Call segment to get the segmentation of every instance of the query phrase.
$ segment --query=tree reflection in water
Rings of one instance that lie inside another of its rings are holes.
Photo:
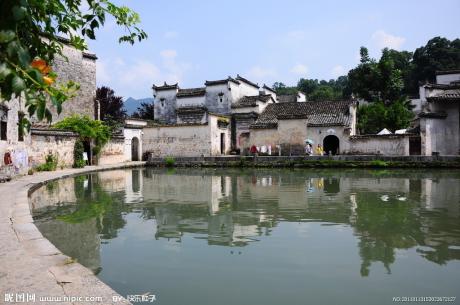
[[[51,187],[38,189],[32,196],[31,201],[38,201],[49,195],[50,206],[35,209],[34,218],[41,232],[65,253],[72,256],[82,256],[81,252],[91,252],[93,257],[99,257],[99,246],[94,245],[100,241],[107,244],[127,225],[126,215],[136,214],[145,221],[154,220],[157,227],[151,229],[156,239],[174,239],[180,243],[185,234],[206,240],[209,245],[245,247],[254,242],[263,242],[262,237],[269,236],[282,222],[315,222],[327,225],[345,225],[352,228],[357,239],[361,261],[360,275],[364,277],[370,275],[370,267],[373,262],[381,262],[389,274],[398,250],[415,248],[420,256],[437,264],[460,259],[459,185],[460,181],[459,173],[449,172],[365,171],[360,170],[344,171],[325,170],[317,171],[256,170],[176,170],[170,172],[151,169],[105,172],[73,178],[74,200],[66,198],[62,185],[70,183],[64,179]],[[95,262],[87,258],[87,264],[94,270],[98,270]]]

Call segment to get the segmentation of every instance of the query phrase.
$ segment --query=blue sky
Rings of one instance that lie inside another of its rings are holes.
[[[359,46],[367,46],[372,57],[379,57],[381,49],[385,47],[411,51],[425,44],[432,37],[441,36],[451,39],[460,38],[460,0],[427,1],[423,0],[378,1],[296,1],[292,0],[274,1],[245,0],[215,1],[119,0],[115,3],[129,6],[140,14],[142,21],[141,27],[150,35],[147,40],[134,45],[118,44],[117,39],[122,32],[111,19],[97,33],[97,40],[89,42],[90,51],[97,54],[97,84],[112,87],[119,96],[137,98],[150,97],[152,83],[179,82],[181,88],[203,86],[205,80],[221,79],[238,73],[260,84],[272,85],[277,80],[293,86],[300,77],[308,78],[329,79],[345,74],[359,62]]]

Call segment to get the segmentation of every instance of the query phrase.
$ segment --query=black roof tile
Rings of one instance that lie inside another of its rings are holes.
[[[348,126],[351,122],[351,117],[349,111],[349,106],[355,102],[353,101],[323,101],[319,102],[292,102],[269,104],[261,114],[256,122],[250,126],[253,128],[276,128],[279,119],[307,119],[308,126]]]

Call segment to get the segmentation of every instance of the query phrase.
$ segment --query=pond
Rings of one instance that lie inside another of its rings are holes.
[[[460,290],[460,173],[456,171],[427,170],[423,171],[393,170],[292,170],[158,169],[146,168],[102,172],[64,179],[47,184],[33,193],[30,198],[35,223],[44,236],[63,252],[90,269],[102,280],[123,296],[149,293],[156,295],[156,303],[164,305],[201,304],[393,304],[393,297],[454,297]]]

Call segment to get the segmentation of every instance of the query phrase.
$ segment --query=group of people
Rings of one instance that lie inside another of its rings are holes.
[[[314,150],[313,147],[313,145],[311,143],[307,143],[305,147],[305,154],[308,156],[314,155],[318,155],[320,156],[324,155],[324,151],[322,146],[319,144],[318,143]]]

